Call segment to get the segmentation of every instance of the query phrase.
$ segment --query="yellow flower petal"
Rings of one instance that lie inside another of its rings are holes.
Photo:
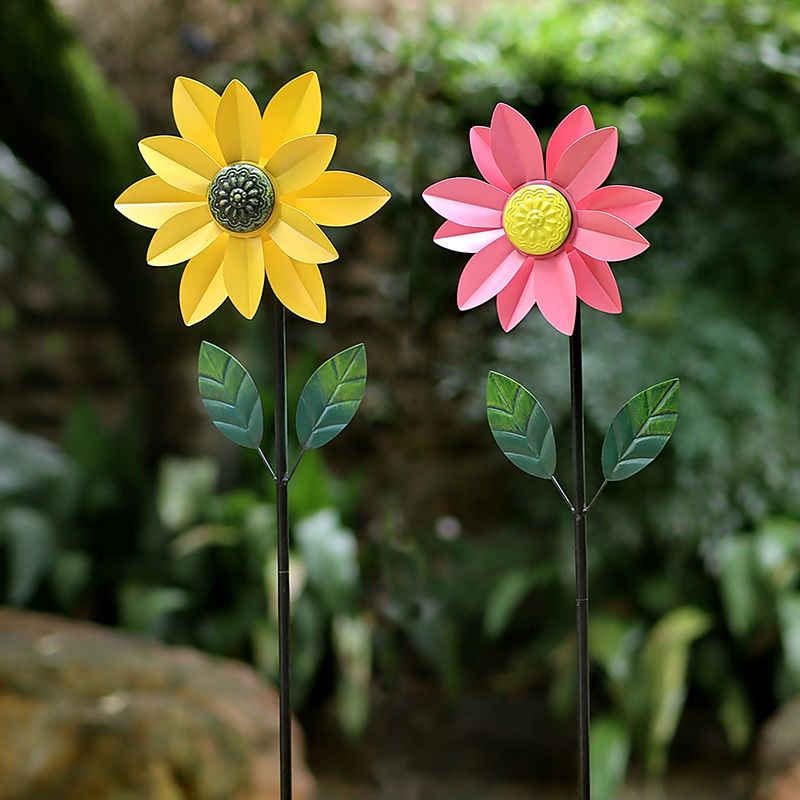
[[[284,196],[284,200],[310,217],[318,224],[332,226],[343,226],[357,223],[372,215],[385,204],[391,195],[378,184],[360,175],[345,172],[329,171],[324,173],[314,182],[293,194]]]
[[[275,215],[276,220],[268,229],[268,233],[285,254],[294,260],[306,263],[325,263],[338,259],[338,254],[329,239],[311,219],[302,212],[282,202]]]
[[[182,262],[198,254],[221,235],[220,229],[213,220],[206,204],[201,207],[187,210],[167,220],[155,233],[151,240],[147,255],[147,262],[153,266],[166,266]]]
[[[229,237],[222,234],[204,250],[189,261],[183,273],[180,285],[179,297],[180,307],[184,323],[188,326],[193,325],[207,317],[217,309],[228,296],[223,277],[222,263]]]
[[[321,118],[321,92],[317,75],[313,72],[308,72],[294,79],[281,88],[273,97],[265,110],[262,121],[262,139],[259,163],[264,164],[282,144],[294,138],[317,133]]]
[[[305,136],[290,140],[281,146],[268,161],[265,166],[266,171],[276,179],[280,194],[298,191],[314,181],[321,175],[330,163],[336,146],[336,137],[328,134]]]
[[[221,98],[216,117],[216,136],[226,163],[230,164],[242,161],[256,162],[260,156],[262,134],[261,125],[261,116],[257,103],[244,85],[236,79],[228,84]]]
[[[254,316],[261,300],[265,279],[264,259],[261,238],[257,236],[245,237],[230,237],[223,262],[223,273],[226,290],[232,302],[242,315],[249,319]]]
[[[195,143],[222,165],[226,163],[219,146],[215,131],[215,121],[220,97],[214,90],[199,82],[185,77],[177,77],[174,83],[172,102],[174,119],[179,132],[183,138]]]
[[[156,174],[169,184],[183,190],[204,196],[206,195],[209,184],[220,168],[219,164],[209,155],[197,145],[187,140],[172,136],[153,136],[139,142],[139,148],[145,161]]]
[[[150,176],[135,183],[123,192],[115,202],[115,208],[130,220],[147,227],[158,228],[171,217],[183,211],[207,204],[205,198],[173,187],[157,176]]]
[[[289,258],[272,240],[266,239],[262,242],[267,277],[274,293],[283,305],[297,315],[314,322],[323,323],[326,318],[326,299],[325,288],[319,268],[316,264],[299,262]]]

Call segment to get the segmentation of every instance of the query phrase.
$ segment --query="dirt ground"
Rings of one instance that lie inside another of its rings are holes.
[[[574,800],[577,791],[575,785],[559,784],[520,784],[473,780],[443,780],[408,774],[387,783],[376,790],[370,790],[338,780],[326,778],[320,780],[318,800]],[[710,776],[699,766],[696,771],[668,778],[663,793],[657,789],[647,790],[635,782],[630,782],[619,800],[744,800],[750,796],[747,789],[750,782],[746,775]]]
[[[482,693],[468,694],[453,703],[445,700],[431,687],[407,686],[398,691],[376,696],[371,726],[363,742],[356,746],[343,745],[329,712],[313,714],[305,721],[311,767],[319,783],[318,800],[567,800],[576,798],[574,731],[569,723],[551,719],[544,698],[501,697]],[[689,708],[674,748],[665,787],[647,786],[636,764],[631,768],[629,782],[619,800],[749,800],[753,793],[753,777],[748,762],[735,762],[727,755],[714,725],[703,713],[693,714]]]

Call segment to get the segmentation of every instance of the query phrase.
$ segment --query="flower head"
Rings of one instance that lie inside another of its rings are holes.
[[[143,157],[155,174],[132,185],[116,200],[115,207],[132,221],[155,229],[147,255],[149,265],[167,266],[188,260],[180,285],[180,306],[185,323],[189,326],[209,316],[228,297],[243,316],[252,319],[260,303],[266,277],[279,300],[297,315],[316,322],[326,321],[326,294],[318,264],[335,260],[339,255],[319,225],[342,226],[357,223],[377,211],[390,196],[381,186],[359,175],[327,170],[335,149],[336,137],[317,133],[321,116],[321,94],[317,75],[311,71],[289,82],[274,95],[263,114],[245,86],[234,79],[221,95],[197,81],[180,77],[174,82],[173,113],[180,136],[153,136],[138,143]]]
[[[641,188],[611,185],[599,188],[609,175],[617,154],[617,131],[613,126],[597,130],[587,107],[576,108],[558,126],[551,136],[544,159],[539,137],[525,118],[506,104],[497,105],[489,127],[475,126],[470,132],[470,145],[475,162],[486,182],[467,177],[451,178],[432,185],[422,194],[426,202],[447,220],[434,235],[434,242],[454,251],[474,254],[464,268],[458,285],[457,302],[461,310],[473,308],[496,296],[499,319],[504,330],[511,330],[537,303],[544,317],[558,330],[569,335],[573,332],[578,298],[598,310],[616,314],[622,310],[618,287],[608,262],[631,258],[646,249],[649,243],[634,229],[654,214],[662,198]]]

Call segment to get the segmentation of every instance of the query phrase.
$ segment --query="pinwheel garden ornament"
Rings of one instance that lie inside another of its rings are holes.
[[[469,139],[473,158],[485,181],[470,177],[447,178],[427,188],[421,196],[445,220],[433,237],[441,247],[471,255],[458,281],[457,304],[461,310],[471,309],[495,298],[499,321],[508,333],[536,306],[556,330],[569,336],[574,494],[570,499],[555,477],[557,459],[554,429],[543,407],[527,389],[509,377],[491,371],[487,386],[487,419],[495,441],[509,460],[528,474],[552,481],[574,516],[575,540],[579,755],[579,799],[590,800],[587,513],[608,483],[629,478],[653,461],[669,440],[677,422],[679,380],[666,380],[635,395],[619,411],[605,435],[601,457],[604,482],[587,505],[585,486],[583,385],[580,301],[605,313],[621,313],[623,303],[610,264],[641,254],[649,243],[636,229],[659,208],[661,197],[638,187],[604,184],[617,158],[618,133],[614,127],[596,129],[589,109],[582,105],[570,113],[554,130],[544,156],[538,135],[528,121],[509,105],[498,104],[488,127],[472,127]]]
[[[358,223],[380,209],[390,194],[371,180],[351,173],[328,170],[336,144],[336,136],[318,133],[321,116],[321,93],[317,75],[311,71],[289,82],[273,97],[262,115],[249,90],[237,80],[231,81],[221,96],[202,83],[183,77],[176,78],[173,93],[173,114],[180,136],[151,136],[138,144],[144,160],[155,174],[132,185],[116,200],[116,208],[134,222],[156,229],[146,256],[151,266],[166,266],[188,261],[180,285],[180,308],[186,325],[193,325],[210,315],[229,297],[239,312],[248,319],[254,316],[261,300],[266,277],[277,298],[296,315],[321,324],[327,317],[326,293],[318,264],[334,261],[339,254],[319,225],[342,226]]]
[[[326,445],[351,422],[365,391],[367,365],[364,344],[355,345],[330,358],[307,380],[295,413],[299,451],[291,471],[288,466],[288,443],[285,309],[317,324],[327,320],[327,299],[319,265],[336,260],[338,253],[320,226],[343,226],[359,222],[376,212],[391,195],[370,179],[350,173],[329,170],[337,138],[318,132],[321,116],[321,93],[317,75],[311,71],[290,81],[275,94],[262,115],[251,93],[238,80],[231,81],[221,95],[197,81],[179,76],[173,90],[173,113],[180,136],[152,136],[139,143],[141,154],[154,173],[126,189],[115,202],[118,210],[134,222],[155,229],[147,254],[147,263],[158,268],[187,261],[178,293],[184,324],[193,325],[208,317],[228,298],[246,319],[254,318],[268,281],[273,294],[275,389],[275,468],[260,447],[264,428],[260,394],[249,372],[230,353],[208,342],[201,343],[197,381],[204,406],[217,428],[237,445],[256,450],[276,485],[280,723],[280,800],[291,800],[290,598],[289,585],[288,484],[305,451]]]
[[[544,158],[539,138],[530,123],[509,105],[499,104],[494,111],[490,127],[474,127],[470,133],[471,148],[477,167],[487,182],[468,177],[446,179],[428,188],[422,195],[427,203],[448,220],[437,231],[434,242],[457,252],[474,253],[462,272],[457,294],[458,307],[465,311],[496,297],[498,315],[504,331],[512,330],[536,304],[545,318],[560,332],[570,335],[574,329],[577,299],[601,311],[618,314],[622,309],[617,283],[608,263],[637,256],[649,246],[647,240],[634,229],[654,214],[662,199],[656,194],[636,187],[611,185],[600,188],[612,169],[617,153],[617,131],[612,126],[596,130],[589,108],[581,106],[568,115],[553,132]]]

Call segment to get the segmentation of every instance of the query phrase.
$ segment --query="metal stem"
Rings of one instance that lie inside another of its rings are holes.
[[[551,478],[551,480],[554,485],[562,498],[563,498],[568,507],[570,512],[574,513],[575,509],[566,493],[557,480],[553,475]]]
[[[262,449],[258,446],[257,451],[262,461],[269,473],[273,480],[277,483],[278,479]]]
[[[605,488],[608,484],[608,480],[604,480],[603,484],[599,488],[591,501],[586,507],[584,511],[585,514],[588,514],[588,512],[593,506]]]
[[[583,386],[580,305],[576,312],[575,328],[570,339],[570,375],[571,391],[574,494],[576,601],[578,702],[578,734],[579,800],[590,800],[590,744],[589,739],[590,713],[588,635],[588,583],[585,484]]]
[[[287,497],[288,481],[287,468],[288,455],[287,389],[286,372],[287,366],[285,308],[276,297],[274,303],[274,358],[275,380],[275,415],[277,516],[278,604],[279,681],[279,747],[280,769],[280,800],[291,800],[292,790],[291,727],[292,723],[290,681],[290,595],[289,572],[289,538]]]
[[[288,484],[295,472],[306,450],[305,448],[301,448],[301,449],[292,468],[285,479],[285,483]]]

